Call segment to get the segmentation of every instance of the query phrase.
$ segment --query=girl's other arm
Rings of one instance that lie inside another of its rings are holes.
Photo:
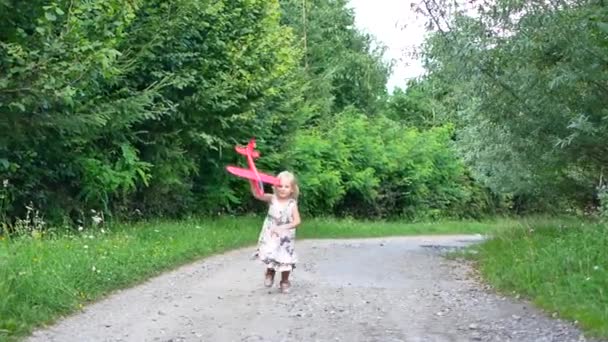
[[[295,229],[300,225],[301,221],[300,215],[297,204],[295,204],[293,208],[292,215],[292,219],[293,219],[291,223],[284,224],[277,227],[275,228],[278,230],[282,230]]]
[[[256,199],[266,202],[270,202],[272,198],[272,196],[271,194],[267,194],[265,193],[261,195],[256,191],[255,182],[254,180],[250,181],[250,186],[252,194]]]
[[[300,225],[301,221],[300,215],[297,204],[295,204],[292,211],[293,217],[292,228],[294,229],[298,227]]]

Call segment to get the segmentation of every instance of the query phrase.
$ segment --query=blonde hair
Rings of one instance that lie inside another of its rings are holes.
[[[277,176],[277,178],[282,179],[283,179],[291,184],[292,190],[292,198],[297,200],[299,195],[299,188],[296,177],[290,172],[288,171],[281,171]],[[276,194],[276,187],[273,187],[273,190]]]

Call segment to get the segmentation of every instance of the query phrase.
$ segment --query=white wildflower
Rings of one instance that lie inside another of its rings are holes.
[[[93,215],[92,219],[95,225],[101,224],[100,223],[104,220],[98,215],[94,216]]]
[[[84,227],[83,229],[83,226],[78,226],[78,230],[79,232],[83,231]]]
[[[3,187],[6,188],[8,187],[9,183],[8,179],[4,179],[3,182]]]

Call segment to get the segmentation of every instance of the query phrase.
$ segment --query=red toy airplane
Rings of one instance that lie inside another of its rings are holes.
[[[264,193],[262,182],[276,186],[280,185],[280,180],[273,176],[258,172],[252,159],[259,158],[260,152],[255,150],[256,145],[254,137],[250,141],[246,147],[236,146],[235,149],[237,153],[247,156],[247,158],[249,169],[246,169],[233,166],[226,166],[227,171],[236,176],[250,180],[254,186],[257,193],[261,195]]]

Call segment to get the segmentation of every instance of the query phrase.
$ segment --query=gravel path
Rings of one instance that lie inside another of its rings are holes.
[[[447,260],[440,255],[445,248],[462,246],[480,239],[476,236],[421,236],[413,237],[355,240],[309,240],[297,242],[297,249],[301,262],[293,274],[291,294],[280,294],[277,288],[263,288],[263,269],[257,262],[250,260],[251,248],[234,251],[190,264],[151,280],[137,287],[118,292],[104,300],[89,306],[80,314],[67,318],[44,330],[36,331],[27,341],[173,341],[381,341],[436,342],[451,341],[589,341],[571,324],[550,318],[522,301],[516,301],[496,295],[475,280],[470,267],[461,261]]]

